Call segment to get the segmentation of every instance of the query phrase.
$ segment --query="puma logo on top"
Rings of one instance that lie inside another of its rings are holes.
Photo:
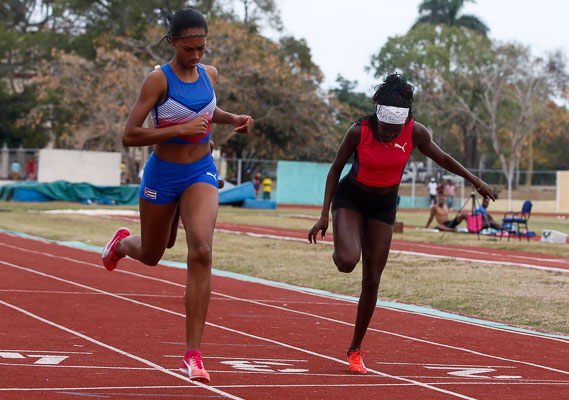
[[[212,176],[217,182],[217,178],[216,174],[214,174],[210,172],[206,172],[206,174]]]
[[[394,144],[394,147],[397,147],[401,149],[404,153],[406,152],[405,147],[407,143],[406,141],[403,145],[401,145],[397,143]]]

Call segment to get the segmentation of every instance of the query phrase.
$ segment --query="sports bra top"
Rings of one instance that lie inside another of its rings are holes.
[[[361,136],[360,141],[355,151],[353,164],[349,173],[356,181],[368,186],[377,187],[386,187],[399,184],[400,182],[404,167],[408,160],[413,147],[412,138],[413,120],[409,121],[404,127],[400,135],[391,142],[382,143],[378,141],[374,138],[368,121],[364,120],[361,124]]]
[[[216,98],[213,86],[205,70],[201,64],[197,65],[199,77],[195,82],[187,83],[180,80],[174,72],[168,63],[160,67],[167,79],[168,89],[167,95],[163,102],[155,105],[151,111],[151,115],[153,122],[155,128],[162,128],[174,125],[184,124],[194,119],[207,113],[208,125],[207,132],[203,135],[189,135],[171,138],[163,143],[190,144],[194,144],[208,142],[210,139],[210,134],[211,120],[216,107]]]

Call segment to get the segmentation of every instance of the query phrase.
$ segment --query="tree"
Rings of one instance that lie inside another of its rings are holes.
[[[203,62],[215,65],[221,75],[216,90],[219,106],[233,112],[252,115],[256,121],[253,132],[247,136],[233,134],[229,128],[215,126],[214,133],[215,140],[225,152],[231,148],[237,157],[246,158],[254,158],[330,160],[338,144],[329,116],[331,111],[320,93],[316,82],[321,78],[321,73],[307,56],[305,51],[293,54],[290,47],[275,43],[251,31],[244,24],[216,19],[211,25],[210,35],[208,41],[211,45]]]
[[[238,0],[243,6],[243,11],[244,15],[243,20],[244,24],[250,27],[253,26],[258,26],[263,19],[273,28],[280,31],[282,28],[282,22],[280,17],[280,13],[277,7],[275,0]]]
[[[357,85],[357,81],[349,81],[339,74],[335,82],[340,86],[329,91],[330,97],[330,101],[333,111],[335,131],[338,138],[342,138],[349,126],[355,121],[374,112],[371,100],[369,96],[362,92],[353,92]]]
[[[368,114],[373,111],[370,97],[362,92],[353,92],[359,82],[346,80],[342,75],[338,75],[336,81],[339,86],[338,88],[331,89],[330,91],[335,94],[339,101],[349,106],[352,110],[354,119]]]
[[[532,141],[532,151],[533,157],[529,157],[530,149],[525,150],[528,155],[522,162],[521,167],[530,171],[534,169],[547,170],[569,170],[569,157],[567,157],[567,149],[569,149],[569,111],[565,108],[559,106],[552,101],[547,105],[548,113],[551,117],[538,124],[534,132],[529,137]],[[528,172],[528,179],[532,178]]]
[[[37,105],[34,88],[29,85],[30,79],[35,75],[37,66],[42,59],[49,59],[52,48],[65,46],[66,38],[50,27],[53,20],[52,1],[28,0],[13,0],[0,3],[0,9],[3,17],[0,21],[0,101],[3,105],[0,111],[0,143],[4,142],[12,146],[42,147],[48,139],[42,126],[21,123],[21,118]]]
[[[23,121],[32,124],[41,125],[48,121],[53,131],[53,139],[55,147],[99,151],[123,151],[121,136],[131,105],[137,96],[143,78],[150,69],[130,54],[116,49],[106,49],[102,47],[97,50],[97,59],[88,60],[77,55],[56,51],[53,60],[44,62],[41,66],[38,74],[33,80],[37,87],[40,103]]]
[[[555,53],[546,58],[534,58],[526,47],[514,44],[497,44],[484,39],[479,35],[469,34],[456,28],[441,27],[437,29],[422,26],[412,30],[403,37],[391,38],[378,55],[372,59],[372,64],[376,69],[376,76],[380,76],[383,72],[398,69],[405,73],[418,88],[416,107],[419,113],[435,126],[449,130],[457,124],[474,129],[488,140],[497,161],[495,166],[501,169],[508,183],[509,193],[516,183],[515,175],[519,168],[523,146],[527,138],[541,122],[550,117],[549,108],[553,99],[566,96],[568,79],[564,59],[560,53]],[[448,64],[451,69],[440,68]],[[424,115],[423,111],[428,111],[430,115]]]
[[[310,49],[307,44],[305,39],[298,40],[291,36],[284,36],[279,41],[280,45],[278,48],[278,52],[289,65],[294,73],[302,74],[312,79],[314,84],[320,84],[323,80],[323,76],[319,67],[313,62]]]
[[[527,47],[515,44],[495,44],[491,50],[491,56],[483,63],[478,64],[471,72],[471,79],[479,85],[482,100],[481,110],[473,111],[465,98],[451,88],[453,83],[446,81],[446,85],[459,106],[468,113],[488,136],[508,185],[508,207],[510,209],[511,191],[518,183],[517,177],[526,139],[534,132],[540,124],[551,118],[552,99],[562,97],[566,91],[569,80],[565,67],[565,62],[561,53],[550,54],[547,58],[533,57]]]
[[[419,6],[419,12],[420,16],[412,27],[411,30],[420,24],[427,23],[438,25],[467,28],[484,36],[488,33],[489,29],[479,18],[473,15],[469,15],[465,14],[459,15],[464,3],[468,1],[475,2],[474,0],[423,0]]]
[[[454,98],[444,85],[448,82],[469,103],[472,110],[480,109],[481,98],[478,85],[469,77],[469,72],[475,63],[483,62],[490,44],[489,40],[471,31],[462,28],[445,26],[437,27],[430,24],[423,24],[411,30],[405,35],[390,38],[378,53],[371,58],[371,69],[377,78],[381,78],[394,71],[402,72],[415,87],[415,96],[414,115],[433,129],[435,141],[441,146],[449,140],[449,133],[460,132],[462,147],[462,153],[452,155],[464,164],[468,169],[477,167],[478,158],[477,147],[479,139],[479,128],[472,116],[457,105]]]

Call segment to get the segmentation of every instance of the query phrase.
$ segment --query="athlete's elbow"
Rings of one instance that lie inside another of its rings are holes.
[[[126,130],[123,134],[122,139],[122,143],[124,147],[130,147],[135,146],[134,139],[133,141],[132,135],[130,135]]]

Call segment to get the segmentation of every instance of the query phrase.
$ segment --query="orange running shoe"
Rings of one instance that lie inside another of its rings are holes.
[[[102,257],[103,265],[110,271],[116,268],[119,260],[125,256],[119,257],[116,254],[116,246],[119,241],[129,236],[130,232],[128,228],[121,227],[117,230],[110,241],[104,246],[102,253]]]
[[[181,371],[189,375],[190,380],[197,381],[208,384],[210,381],[210,376],[203,365],[201,356],[201,352],[197,350],[190,350],[185,353],[180,370]]]
[[[354,373],[358,373],[363,374],[367,373],[367,369],[366,369],[361,356],[362,352],[358,349],[347,352],[349,364],[349,372]]]

